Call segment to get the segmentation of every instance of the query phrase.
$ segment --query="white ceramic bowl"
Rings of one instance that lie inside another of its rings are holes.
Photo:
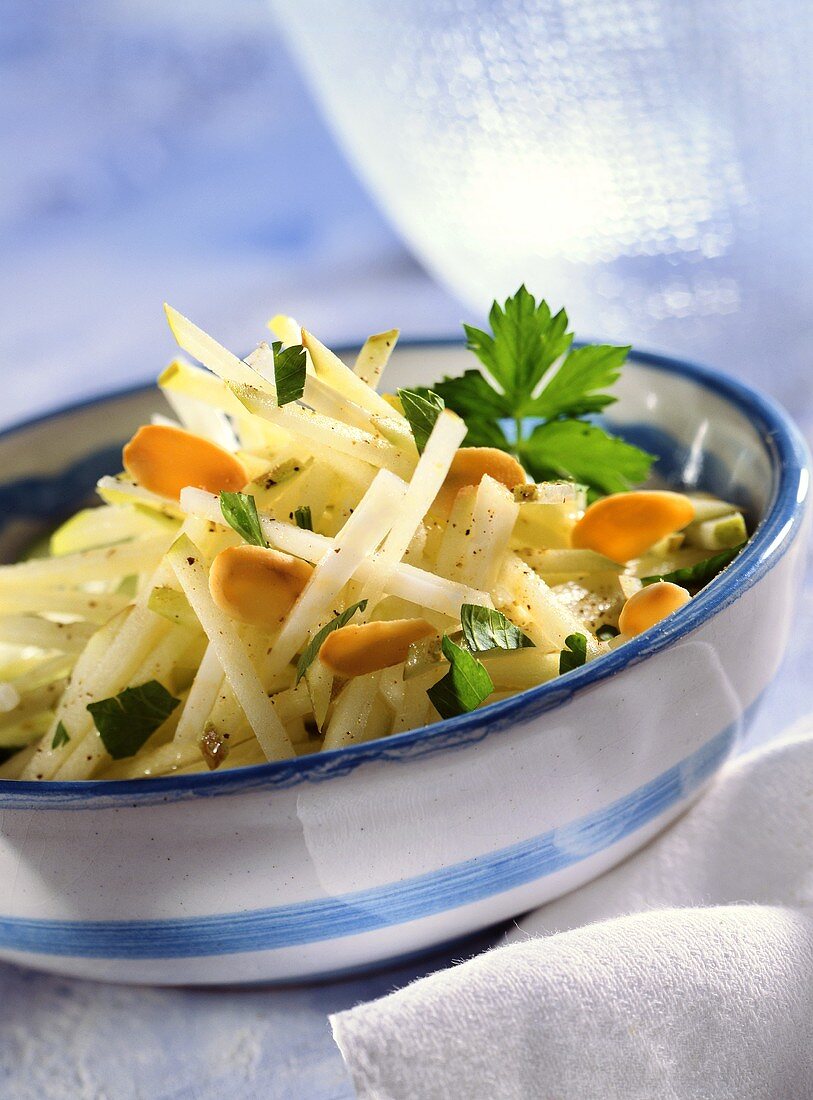
[[[516,915],[591,879],[636,849],[685,808],[731,752],[776,670],[787,640],[803,559],[807,455],[799,435],[782,410],[737,382],[683,363],[639,354],[625,371],[611,425],[661,455],[660,472],[670,483],[708,489],[743,503],[759,523],[755,536],[734,564],[686,607],[642,637],[566,677],[462,717],[392,738],[284,763],[151,781],[0,784],[0,956],[39,968],[104,980],[166,984],[288,981],[342,973],[418,952]],[[153,389],[143,388],[56,413],[0,435],[2,547],[7,559],[38,532],[81,503],[99,474],[118,468],[120,442],[160,401]],[[427,382],[470,363],[460,345],[424,345],[398,351],[390,383]]]

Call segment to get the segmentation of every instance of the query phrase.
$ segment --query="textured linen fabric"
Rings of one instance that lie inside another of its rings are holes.
[[[524,918],[499,948],[377,1000],[330,1017],[334,1032],[359,1096],[368,1100],[429,1100],[464,1097],[468,1100],[559,1100],[671,1098],[675,1100],[804,1100],[813,1094],[813,722],[809,720],[785,738],[728,764],[702,800],[649,846],[603,877]]]

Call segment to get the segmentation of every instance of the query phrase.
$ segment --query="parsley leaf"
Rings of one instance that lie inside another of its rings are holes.
[[[488,652],[496,649],[507,650],[515,650],[535,646],[532,641],[500,611],[473,604],[463,604],[461,608],[461,623],[465,644],[472,653]]]
[[[536,480],[549,480],[561,477],[569,477],[606,493],[624,492],[633,484],[646,478],[653,460],[653,456],[585,421],[566,419],[540,424],[518,448],[521,462]]]
[[[479,370],[466,370],[460,377],[446,378],[433,387],[446,404],[465,420],[473,420],[478,421],[484,418],[494,419],[509,418],[512,414],[512,406],[508,397],[496,391]]]
[[[444,407],[444,402],[442,398],[430,390],[420,390],[399,389],[398,394],[406,417],[410,425],[418,452],[422,453],[434,426]]]
[[[584,665],[586,660],[586,637],[578,632],[565,637],[565,648],[560,652],[559,669],[560,675],[580,667]]]
[[[174,697],[155,679],[139,686],[126,689],[117,695],[87,705],[106,750],[115,761],[135,755],[148,739],[167,719],[179,704],[180,700]]]
[[[477,658],[466,649],[455,644],[448,636],[444,636],[441,643],[443,655],[450,661],[449,671],[432,687],[426,693],[441,718],[450,718],[473,710],[493,692],[494,686],[487,670]]]
[[[710,581],[736,557],[743,548],[745,543],[740,544],[703,560],[691,566],[685,567],[660,575],[653,575],[642,578],[642,585],[646,586],[661,581],[671,582],[692,589],[697,589],[702,587]]]
[[[275,341],[272,345],[274,364],[274,373],[277,401],[279,406],[298,400],[303,396],[306,377],[306,351],[301,345],[293,345],[283,349],[281,342]]]
[[[334,617],[331,621],[321,628],[308,644],[299,659],[296,671],[296,684],[298,684],[318,654],[326,638],[334,631],[346,625],[357,611],[363,612],[367,605],[367,600],[361,600]]]
[[[598,345],[580,347],[571,351],[539,395],[531,401],[525,415],[542,417],[547,420],[563,415],[573,417],[598,412],[616,400],[611,395],[600,391],[613,385],[617,380],[630,348]]]
[[[447,407],[465,419],[468,430],[464,446],[493,446],[516,455],[535,477],[568,476],[586,484],[594,491],[607,492],[622,491],[646,477],[653,457],[593,425],[580,422],[577,418],[599,413],[616,399],[607,391],[615,384],[630,348],[596,344],[572,349],[573,334],[568,331],[568,318],[564,309],[553,315],[546,301],[537,302],[524,285],[502,305],[495,301],[489,315],[492,333],[464,324],[469,349],[479,357],[483,371],[468,370],[458,377],[447,377],[433,386],[433,391],[443,399]],[[505,425],[512,420],[514,430],[507,431]]]
[[[294,514],[294,519],[297,527],[306,530],[313,531],[313,526],[312,515],[310,506],[305,505],[295,509]]]
[[[567,332],[568,319],[564,309],[553,316],[545,300],[538,304],[524,285],[501,306],[495,300],[489,314],[493,336],[469,325],[464,325],[469,349],[474,351],[489,374],[501,388],[511,410],[510,416],[522,416],[533,391],[548,369],[570,346],[573,336]]]
[[[51,749],[56,749],[68,743],[71,739],[63,722],[59,721],[54,734],[51,745]]]
[[[247,543],[263,547],[267,547],[267,542],[263,534],[254,496],[238,492],[231,492],[221,491],[220,496],[221,513],[226,521]]]

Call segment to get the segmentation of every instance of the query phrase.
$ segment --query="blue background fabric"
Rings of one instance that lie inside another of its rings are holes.
[[[265,2],[202,0],[162,5],[158,0],[6,0],[0,25],[0,382],[0,426],[60,404],[154,376],[174,351],[160,306],[165,298],[237,350],[258,334],[269,315],[281,309],[299,317],[328,342],[343,344],[396,324],[413,337],[457,334],[461,317],[477,317],[422,269],[360,184],[316,108]],[[101,986],[0,966],[0,1096],[27,1099],[270,1100],[339,1100],[353,1093],[327,1025],[327,1013],[375,996],[493,943],[494,931],[427,960],[377,974],[324,985],[274,990],[161,990]],[[712,364],[753,379],[784,400],[811,434],[809,318],[800,317],[796,293],[765,298],[765,324],[773,327],[776,356],[727,354],[712,317],[692,323],[695,346],[707,336]],[[765,740],[811,707],[807,662],[813,637],[809,582],[800,603],[798,632],[779,680],[769,691],[751,738]],[[771,278],[774,286],[783,243],[779,240]],[[800,232],[810,231],[800,205]],[[808,182],[800,178],[797,191],[809,195]],[[554,298],[556,288],[534,288]]]

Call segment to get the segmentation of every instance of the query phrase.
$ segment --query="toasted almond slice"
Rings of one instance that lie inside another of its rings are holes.
[[[319,656],[321,661],[336,674],[349,678],[377,671],[405,661],[411,644],[436,633],[436,629],[425,619],[415,618],[389,621],[376,621],[359,625],[348,625],[337,630],[328,636],[321,648]]]
[[[214,559],[209,576],[210,591],[215,604],[230,617],[246,623],[270,629],[277,627],[285,618],[307,583],[313,571],[313,566],[299,559],[272,549],[244,544],[223,550]]]
[[[685,527],[694,518],[694,506],[689,498],[679,493],[659,490],[641,490],[608,496],[589,506],[574,528],[572,534],[572,547],[580,549],[591,549],[621,563],[637,558],[666,536]]]
[[[191,486],[215,493],[222,491],[237,491],[243,488],[248,479],[245,469],[235,456],[210,441],[179,428],[163,425],[141,426],[123,449],[123,463],[127,472],[145,489],[176,500],[184,487]]]
[[[507,453],[496,448],[484,447],[465,447],[459,449],[453,459],[447,475],[430,509],[437,514],[448,516],[458,492],[466,486],[477,486],[486,474],[509,489],[524,483],[526,479],[525,472],[517,460]]]
[[[691,597],[687,590],[671,582],[661,581],[641,589],[628,599],[621,611],[618,624],[621,634],[628,637],[637,635],[648,629],[688,602]]]

